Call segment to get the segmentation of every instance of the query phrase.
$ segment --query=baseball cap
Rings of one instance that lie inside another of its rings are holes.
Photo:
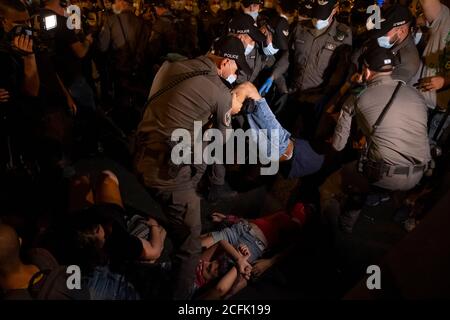
[[[217,39],[213,44],[212,50],[209,53],[222,57],[230,59],[235,60],[238,67],[240,69],[247,74],[251,74],[251,69],[246,61],[245,56],[245,51],[244,46],[241,41],[241,40],[231,35],[227,35]]]
[[[398,4],[396,4],[391,7],[385,11],[381,11],[381,20],[379,29],[374,28],[370,30],[369,36],[372,38],[377,38],[382,36],[388,33],[392,29],[396,27],[404,25],[412,21],[412,14],[408,8]]]
[[[249,15],[241,13],[238,13],[232,17],[228,24],[229,32],[235,34],[248,34],[253,40],[257,42],[261,42],[265,41],[265,37],[263,33],[255,26],[253,18]]]
[[[391,50],[378,46],[375,42],[365,48],[361,58],[363,62],[370,70],[378,72],[387,72],[393,70],[397,63],[397,59]]]
[[[248,7],[252,4],[258,4],[262,5],[263,3],[263,1],[261,0],[242,0],[241,3],[243,6],[247,8]]]
[[[287,50],[288,48],[289,25],[288,21],[284,18],[280,16],[276,16],[269,20],[266,26],[272,34],[273,46],[276,48],[283,50]]]
[[[328,19],[331,14],[337,2],[336,0],[316,0],[313,6],[312,13],[312,17],[320,20],[324,20]]]

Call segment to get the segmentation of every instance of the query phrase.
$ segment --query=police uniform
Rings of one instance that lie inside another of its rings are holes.
[[[387,104],[399,82],[392,78],[392,74],[378,74],[368,82],[367,87],[357,97],[351,96],[344,104],[333,137],[333,145],[336,150],[342,150],[346,145],[350,132],[352,118],[356,117],[358,127],[371,143],[367,156],[368,160],[373,163],[384,162],[381,179],[371,184],[387,190],[408,190],[414,187],[421,179],[428,163],[431,158],[427,134],[427,113],[425,101],[416,89],[403,83],[393,100],[391,105],[379,126],[373,134],[373,126]],[[371,71],[380,71],[382,66],[392,66],[394,57],[389,50],[377,46],[365,54],[363,58]],[[362,173],[367,176],[368,171]]]
[[[397,59],[397,65],[393,72],[392,76],[394,79],[401,80],[412,85],[414,82],[414,77],[419,69],[420,65],[420,60],[418,51],[412,36],[408,35],[401,43],[395,44],[391,49]],[[352,59],[355,63],[360,56],[365,47],[371,46],[373,42],[377,41],[376,39],[387,34],[392,29],[409,23],[412,19],[409,9],[399,5],[394,5],[385,12],[382,13],[382,19],[380,29],[372,29],[368,34],[371,39],[364,44],[361,49],[356,52],[355,53]]]
[[[275,60],[273,56],[266,56],[262,51],[258,44],[256,44],[254,49],[246,56],[246,60],[248,64],[251,69],[251,73],[249,74],[244,73],[242,70],[239,71],[238,76],[236,83],[239,84],[249,81],[253,83],[258,79],[258,77],[263,70],[272,66]]]
[[[239,70],[237,81],[238,84],[248,81],[255,82],[262,70],[268,67],[271,67],[275,61],[274,56],[268,56],[263,53],[261,45],[265,42],[266,38],[262,32],[255,26],[253,18],[245,13],[238,13],[230,19],[228,26],[228,31],[233,35],[245,34],[249,35],[255,43],[254,49],[245,56],[247,63],[251,70],[250,72],[244,72],[244,70]]]
[[[313,25],[311,20],[299,21],[290,35],[289,44],[290,53],[289,58],[285,57],[279,62],[277,66],[281,70],[274,70],[274,78],[280,76],[284,70],[288,70],[289,61],[291,66],[288,82],[290,85],[289,91],[294,92],[299,92],[320,87],[324,89],[320,91],[320,95],[330,95],[337,89],[341,82],[345,77],[348,71],[345,61],[349,60],[345,57],[351,52],[352,38],[351,29],[347,26],[333,19],[330,25],[324,30],[317,30]],[[331,13],[336,1],[319,1],[314,4],[313,15],[319,19],[327,19]]]
[[[149,51],[150,55],[154,61],[159,59],[169,53],[173,53],[178,52],[177,35],[177,31],[174,23],[176,19],[174,15],[170,11],[166,11],[163,15],[157,17],[153,25],[150,40]],[[156,6],[168,6],[164,1],[158,1]]]
[[[351,50],[352,40],[351,29],[347,26],[334,20],[326,31],[321,33],[314,29],[313,24],[309,21],[299,22],[292,34],[290,46],[291,52],[291,59],[294,64],[291,76],[292,82],[292,89],[302,91],[318,87],[326,84],[336,86],[343,78],[347,71],[346,65],[339,58],[345,56],[345,51],[349,52]],[[328,83],[332,78],[336,78],[336,83]]]
[[[192,139],[202,140],[202,132],[194,132],[194,121],[200,121],[203,126],[214,117],[216,126],[223,131],[230,126],[232,97],[229,89],[219,76],[215,63],[204,55],[195,59],[163,64],[156,76],[150,92],[150,102],[138,127],[137,152],[135,158],[135,168],[142,181],[163,205],[163,209],[169,221],[169,230],[177,248],[177,257],[181,263],[175,293],[176,297],[185,299],[190,296],[196,268],[201,250],[199,238],[201,230],[200,209],[200,200],[196,192],[196,184],[206,168],[206,164],[193,166],[188,164],[177,166],[175,171],[171,158],[172,141],[171,136],[175,129],[183,129],[190,133]],[[217,43],[214,54],[235,59],[239,66],[243,65],[244,57],[243,46],[239,39],[227,36]]]

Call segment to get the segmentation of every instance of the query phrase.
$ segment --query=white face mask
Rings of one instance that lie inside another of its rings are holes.
[[[250,45],[250,44],[246,46],[245,51],[245,55],[248,56],[253,50],[255,46],[254,45]]]
[[[313,20],[313,24],[314,26],[317,30],[321,30],[329,26],[329,21],[328,19],[326,20]]]
[[[233,84],[237,79],[237,76],[235,74],[231,74],[233,75],[228,76],[226,80],[229,84]]]
[[[419,31],[414,35],[414,39],[415,45],[418,45],[421,39],[422,39],[423,33]]]
[[[276,54],[276,53],[280,50],[273,47],[272,43],[270,43],[267,47],[263,47],[263,52],[264,52],[266,56],[272,56]]]
[[[377,38],[377,41],[380,47],[386,48],[388,49],[392,48],[394,44],[392,43],[391,45],[390,41],[390,37],[386,36],[382,36],[382,37]]]
[[[257,11],[253,11],[255,12],[247,12],[248,16],[249,15],[256,21],[259,14],[259,12]]]

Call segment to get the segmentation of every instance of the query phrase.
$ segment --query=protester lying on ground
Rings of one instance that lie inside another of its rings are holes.
[[[118,178],[110,171],[103,171],[93,189],[88,175],[73,180],[70,201],[71,214],[69,218],[71,226],[76,232],[79,249],[84,249],[98,251],[98,259],[106,255],[107,261],[120,264],[127,261],[134,261],[138,260],[153,263],[159,258],[164,248],[164,243],[166,236],[166,230],[154,219],[150,217],[143,217],[136,215],[130,217],[126,216],[119,188]]]
[[[310,208],[306,208],[302,203],[297,203],[290,214],[283,212],[278,212],[260,218],[249,220],[242,219],[232,216],[227,216],[220,213],[213,213],[213,220],[217,222],[228,221],[232,225],[221,230],[202,235],[201,239],[202,247],[207,248],[204,252],[197,268],[196,281],[197,290],[210,283],[219,281],[213,285],[208,287],[201,298],[208,299],[217,299],[230,297],[246,286],[251,274],[255,278],[259,277],[272,265],[286,257],[296,243],[295,238],[299,233],[300,228],[304,225],[310,212]],[[272,250],[278,253],[267,259],[260,259],[265,254]],[[282,247],[286,248],[286,243],[288,249],[278,250]]]

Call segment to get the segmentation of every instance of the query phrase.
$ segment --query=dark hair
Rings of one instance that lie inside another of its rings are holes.
[[[27,11],[27,9],[25,5],[20,1],[14,0],[0,0],[0,17],[1,17],[5,15],[10,11],[23,12]]]

